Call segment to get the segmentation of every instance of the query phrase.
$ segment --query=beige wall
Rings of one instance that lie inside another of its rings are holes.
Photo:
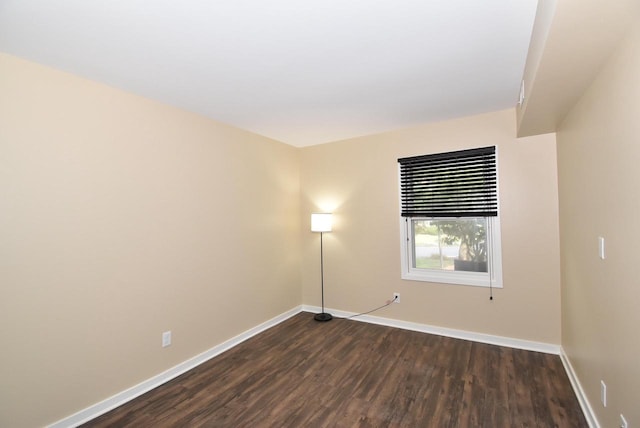
[[[0,427],[39,426],[56,421],[153,376],[302,303],[299,282],[299,197],[298,152],[293,148],[192,114],[0,53],[0,339]],[[173,331],[173,346],[161,349],[161,332]]]
[[[562,274],[562,318],[563,346],[603,427],[618,426],[620,413],[624,413],[631,427],[640,425],[640,365],[637,360],[640,353],[640,311],[638,307],[640,300],[637,241],[640,236],[640,84],[640,22],[636,22],[635,27],[610,59],[595,81],[567,117],[558,132],[558,147]],[[605,409],[600,402],[600,379],[608,385],[608,404]],[[607,259],[599,260],[597,236],[605,237]]]
[[[0,336],[4,345],[0,360],[0,425],[16,427],[48,424],[122,391],[299,304],[320,305],[318,235],[308,231],[311,211],[334,211],[334,232],[325,235],[326,306],[352,312],[370,310],[400,291],[403,301],[375,314],[406,321],[555,344],[560,344],[560,286],[555,135],[515,139],[515,111],[509,110],[324,145],[297,149],[161,104],[18,59],[0,53],[0,236]],[[504,286],[490,303],[487,288],[401,281],[397,162],[398,157],[496,144],[498,145]],[[175,343],[165,350],[160,347],[161,331],[172,329]]]
[[[385,303],[395,291],[401,293],[401,303],[392,305],[374,314],[382,317],[554,344],[560,344],[560,289],[557,184],[555,134],[515,139],[515,111],[509,110],[301,149],[301,229],[303,257],[302,271],[303,303],[320,306],[319,236],[309,231],[310,213],[316,211],[331,211],[335,213],[334,231],[325,235],[325,305],[330,308],[354,312],[366,311]],[[498,145],[504,289],[495,291],[495,299],[491,302],[486,288],[400,280],[400,238],[397,158],[401,157],[490,145]]]
[[[538,0],[537,12],[523,77],[525,81],[525,101],[522,109],[518,109],[518,136],[527,136],[555,132],[562,120],[593,80],[613,49],[619,42],[635,17],[640,13],[640,0],[617,0],[613,1],[591,0]]]

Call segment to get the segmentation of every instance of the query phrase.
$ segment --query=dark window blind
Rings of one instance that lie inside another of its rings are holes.
[[[497,184],[495,146],[397,159],[400,165],[402,216],[407,217],[484,217],[497,216]]]

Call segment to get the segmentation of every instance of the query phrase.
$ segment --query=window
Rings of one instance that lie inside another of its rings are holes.
[[[497,175],[495,147],[482,148],[399,159],[401,195],[402,279],[481,286],[501,287],[500,237],[497,196]]]

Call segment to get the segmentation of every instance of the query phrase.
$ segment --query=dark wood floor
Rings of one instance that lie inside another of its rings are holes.
[[[239,345],[164,385],[88,423],[87,427],[436,427],[588,427],[558,356],[489,345],[341,319],[325,323],[314,322],[312,313],[301,313]]]

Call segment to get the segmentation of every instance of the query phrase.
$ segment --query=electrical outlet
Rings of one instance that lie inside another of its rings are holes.
[[[393,296],[393,302],[396,303],[400,303],[400,293],[394,293]]]
[[[626,420],[622,414],[620,414],[620,428],[628,428],[628,424]]]
[[[167,331],[162,333],[162,347],[167,347],[171,345],[172,338],[171,335],[171,331]]]
[[[601,401],[604,407],[606,407],[607,403],[607,393],[606,388],[607,390],[606,384],[601,379]]]

